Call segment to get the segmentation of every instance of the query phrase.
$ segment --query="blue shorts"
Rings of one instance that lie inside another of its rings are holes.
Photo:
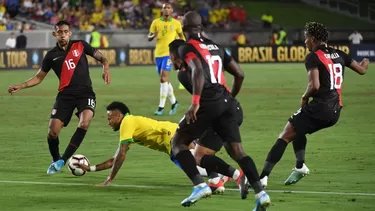
[[[161,71],[164,70],[170,72],[170,71],[172,68],[172,63],[170,57],[171,56],[166,56],[162,57],[157,57],[155,58],[157,71],[158,75],[160,75]]]

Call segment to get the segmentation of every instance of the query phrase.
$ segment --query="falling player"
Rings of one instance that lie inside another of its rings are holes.
[[[123,103],[114,101],[107,106],[107,114],[108,124],[112,127],[114,131],[120,131],[120,140],[119,147],[115,155],[111,158],[98,165],[87,166],[82,164],[77,164],[77,166],[87,171],[91,171],[92,172],[105,170],[111,168],[110,174],[101,186],[106,186],[110,184],[117,174],[121,167],[125,159],[131,144],[135,143],[157,151],[163,152],[169,155],[170,159],[180,168],[179,164],[171,154],[171,140],[178,126],[178,124],[166,121],[160,121],[140,116],[132,116],[128,107]],[[206,170],[198,166],[199,171],[202,176],[207,176]],[[194,149],[194,142],[189,147],[190,149]]]
[[[181,39],[185,39],[180,21],[172,18],[173,9],[170,4],[167,3],[162,5],[162,17],[154,20],[151,25],[149,30],[148,41],[151,41],[156,38],[155,57],[157,72],[160,77],[160,95],[159,106],[157,110],[154,114],[157,115],[164,115],[164,109],[167,97],[168,97],[172,105],[171,109],[169,113],[171,115],[175,114],[177,109],[179,105],[174,95],[173,87],[169,81],[169,73],[171,69],[172,65],[169,54],[168,46],[178,35]]]
[[[57,97],[51,113],[48,130],[48,140],[49,150],[53,160],[47,171],[47,174],[53,174],[60,170],[65,164],[67,160],[73,155],[83,141],[94,114],[96,99],[92,86],[86,54],[91,56],[103,64],[103,72],[102,76],[105,84],[111,84],[111,79],[108,62],[99,50],[93,48],[87,42],[80,40],[69,40],[72,34],[69,23],[65,21],[59,21],[54,27],[53,35],[57,40],[56,46],[47,53],[44,58],[40,69],[34,77],[21,84],[13,85],[8,88],[8,92],[13,94],[19,90],[35,86],[41,83],[52,68],[60,81]],[[76,108],[79,121],[78,126],[73,136],[62,157],[60,157],[59,148],[59,136],[61,129],[69,124],[73,113]]]
[[[328,32],[326,28],[323,24],[315,22],[308,22],[305,26],[305,43],[307,48],[311,51],[306,57],[305,62],[308,78],[308,84],[305,93],[302,95],[300,109],[290,117],[286,125],[268,154],[261,176],[261,183],[265,188],[268,182],[268,178],[273,168],[280,160],[289,142],[293,142],[293,146],[296,158],[296,165],[291,174],[285,182],[285,185],[290,185],[298,182],[300,179],[309,174],[309,170],[305,163],[306,134],[311,134],[325,128],[335,125],[339,118],[342,106],[341,95],[344,72],[344,66],[348,67],[362,75],[365,74],[369,63],[369,59],[364,59],[359,64],[345,53],[341,51],[327,46],[328,36]],[[309,103],[310,97],[312,99]]]
[[[222,67],[226,67],[231,63],[236,64],[225,52],[224,48],[209,40],[201,36],[202,28],[202,21],[200,15],[195,12],[187,12],[183,18],[184,32],[189,42],[177,48],[178,58],[184,61],[178,75],[180,82],[183,83],[179,78],[186,77],[190,79],[185,87],[191,86],[192,103],[185,115],[180,122],[177,130],[172,140],[172,152],[182,168],[194,185],[192,194],[181,202],[182,206],[189,206],[195,203],[200,199],[212,194],[211,190],[200,175],[195,165],[196,161],[188,149],[192,139],[200,137],[210,126],[216,132],[229,147],[229,154],[239,165],[248,179],[256,194],[256,211],[261,210],[265,210],[270,204],[270,199],[268,195],[261,186],[258,173],[254,161],[243,151],[239,129],[237,112],[238,102],[234,97],[238,94],[241,88],[244,74],[240,68],[225,68],[234,78],[233,87],[230,93],[220,82],[222,75]],[[200,166],[207,169],[210,172],[217,172],[230,177],[230,166],[219,158],[213,155],[204,155],[200,161]],[[236,70],[231,73],[230,70]]]

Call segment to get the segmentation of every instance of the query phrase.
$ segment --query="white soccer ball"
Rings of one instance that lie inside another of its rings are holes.
[[[89,165],[89,161],[87,157],[83,155],[79,154],[75,154],[77,155],[74,155],[69,159],[68,164],[67,166],[69,171],[75,176],[81,176],[85,175],[86,171],[76,166],[75,164],[79,163],[82,164]]]

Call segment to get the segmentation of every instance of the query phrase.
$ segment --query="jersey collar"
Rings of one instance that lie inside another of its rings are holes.
[[[318,50],[323,50],[327,48],[327,45],[325,44],[321,44],[323,45],[319,45],[314,48],[313,51],[314,52]]]
[[[70,39],[66,50],[67,51],[70,49],[72,42]],[[56,46],[59,50],[64,51],[64,49],[63,49],[59,46],[57,42],[56,41]]]
[[[172,17],[171,17],[165,22],[172,22]],[[162,15],[160,18],[161,21],[165,21],[164,17]]]

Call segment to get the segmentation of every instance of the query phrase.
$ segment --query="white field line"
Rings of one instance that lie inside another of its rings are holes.
[[[318,194],[331,195],[339,195],[358,196],[375,196],[375,193],[367,193],[345,192],[322,192],[318,191],[296,190],[267,190],[267,192],[282,193],[287,193],[308,194],[315,194],[320,195]],[[47,182],[25,181],[18,181],[4,180],[0,180],[0,183],[22,184],[37,185],[49,185],[70,186],[93,186],[93,184],[81,183],[71,183],[51,182]],[[177,187],[171,186],[159,186],[137,185],[129,185],[113,184],[110,186],[118,187],[139,188],[160,189],[171,188],[175,188]],[[232,191],[238,191],[238,189],[234,189],[228,188],[225,190]]]

